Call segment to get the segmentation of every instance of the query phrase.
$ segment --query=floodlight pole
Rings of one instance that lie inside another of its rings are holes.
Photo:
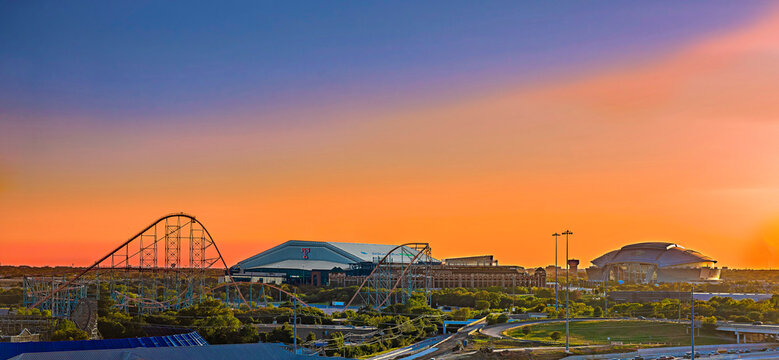
[[[555,311],[559,310],[558,309],[558,288],[559,284],[558,279],[558,257],[557,253],[558,245],[558,238],[560,235],[559,233],[555,233],[551,235],[555,238],[555,257],[554,261],[555,271]]]
[[[512,306],[510,314],[513,313],[515,307],[516,287],[516,274],[513,274],[512,287]]]
[[[607,318],[608,300],[607,295],[608,277],[604,282],[604,303],[603,318]]]
[[[569,281],[569,235],[574,234],[570,230],[566,230],[563,234],[566,235],[566,353],[570,352],[569,351],[569,321],[570,317],[569,310],[569,294],[570,290]]]
[[[695,351],[695,326],[694,321],[695,323],[694,316],[694,284],[691,284],[691,293],[690,291],[691,297],[691,359],[695,359],[696,358]]]

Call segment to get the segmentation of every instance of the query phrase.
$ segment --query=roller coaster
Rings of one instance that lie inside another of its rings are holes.
[[[379,309],[392,303],[405,303],[412,296],[416,294],[423,294],[429,303],[431,280],[430,272],[432,264],[431,248],[428,243],[406,243],[395,247],[380,259],[369,275],[365,278],[349,301],[345,304],[345,308],[349,307],[359,298],[363,304]],[[393,258],[400,259],[400,262],[392,262]],[[407,257],[410,261],[406,262]]]
[[[238,282],[227,272],[228,267],[216,243],[204,225],[193,216],[185,213],[173,213],[161,217],[72,277],[24,277],[23,302],[25,306],[49,311],[55,317],[70,317],[79,303],[87,299],[111,298],[115,307],[131,314],[139,314],[178,309],[196,304],[210,297],[219,299],[233,307],[250,307],[268,306],[269,300],[288,301],[294,299],[303,306],[310,306],[282,286],[252,282]],[[369,275],[365,278],[344,308],[358,303],[378,309],[389,304],[405,302],[413,295],[421,293],[429,297],[431,248],[428,243],[410,243],[397,246],[376,263]]]
[[[167,214],[158,219],[71,278],[24,278],[23,303],[29,307],[51,310],[53,316],[68,316],[80,300],[86,297],[110,296],[115,301],[115,306],[128,312],[144,313],[186,307],[205,299],[218,276],[223,274],[227,266],[216,244],[205,226],[193,216],[185,213]],[[236,292],[242,302],[247,303],[240,291]]]

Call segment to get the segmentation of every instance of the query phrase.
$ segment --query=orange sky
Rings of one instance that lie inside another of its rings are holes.
[[[201,115],[209,125],[162,124],[152,127],[94,125],[87,119],[72,119],[40,127],[19,125],[17,131],[28,134],[12,141],[17,148],[42,147],[44,151],[18,157],[8,153],[0,164],[0,264],[87,264],[164,213],[184,211],[195,215],[207,226],[231,264],[288,239],[299,239],[378,243],[431,242],[436,258],[494,253],[502,264],[532,266],[552,264],[552,233],[572,229],[571,255],[583,262],[632,241],[670,241],[704,252],[729,267],[779,267],[779,13],[775,12],[750,25],[709,36],[669,53],[576,74],[563,74],[529,86],[502,86],[487,93],[434,96],[423,106],[396,109],[344,108],[306,109],[268,114],[257,110]],[[253,119],[317,117],[323,120],[302,129],[281,126],[253,125]]]

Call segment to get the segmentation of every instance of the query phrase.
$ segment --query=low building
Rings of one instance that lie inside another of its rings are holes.
[[[493,255],[483,255],[481,256],[460,257],[454,258],[450,258],[444,259],[444,264],[448,265],[459,266],[498,266],[498,261],[494,259]]]
[[[40,341],[40,334],[32,333],[29,329],[25,328],[17,335],[9,336],[9,342],[15,343],[24,342],[35,342]]]
[[[514,286],[527,287],[546,287],[546,271],[542,268],[538,268],[533,271],[528,271],[521,267],[515,266],[469,266],[435,265],[428,268],[431,288],[458,288],[510,287]],[[347,272],[341,273],[330,273],[330,284],[337,287],[358,286],[366,279],[367,274],[351,274]],[[396,282],[402,269],[398,268],[392,271],[391,284]],[[421,287],[421,284],[414,284],[415,287]],[[401,286],[408,286],[401,281]]]
[[[546,271],[542,268],[538,268],[532,271],[528,271],[521,267],[517,266],[458,266],[444,265],[433,267],[431,272],[433,288],[449,288],[456,287],[471,288],[494,287],[512,287],[516,286],[525,287],[546,287]]]

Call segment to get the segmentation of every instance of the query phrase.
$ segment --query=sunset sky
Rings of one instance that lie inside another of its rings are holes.
[[[193,214],[208,227],[229,265],[289,239],[397,244],[411,241],[431,243],[435,257],[495,254],[501,263],[535,266],[553,263],[553,233],[571,229],[571,255],[587,266],[597,255],[635,241],[670,241],[703,252],[729,267],[779,268],[779,8],[769,1],[491,2],[449,1],[370,2],[158,2],[148,1],[0,2],[0,264],[87,265],[160,216],[181,211]]]

